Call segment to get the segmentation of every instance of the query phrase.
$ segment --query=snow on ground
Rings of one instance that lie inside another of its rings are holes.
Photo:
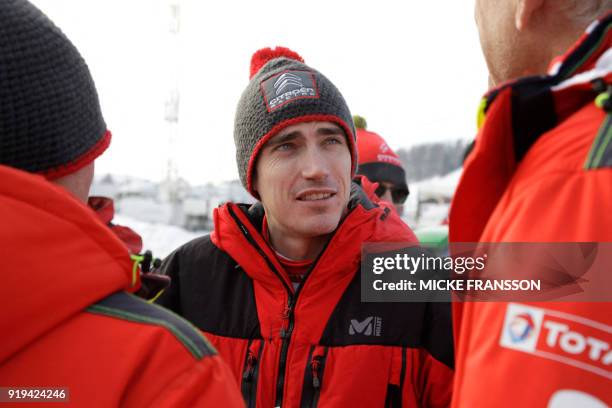
[[[420,217],[418,221],[414,226],[418,228],[440,225],[448,216],[450,205],[447,203],[438,204],[440,203],[426,203],[422,204],[421,213]]]
[[[419,199],[422,201],[433,199],[446,199],[450,201],[453,195],[462,173],[462,169],[460,168],[444,176],[437,176],[411,184],[410,187],[412,191],[413,186],[418,192]]]
[[[195,238],[205,235],[208,231],[191,232],[179,227],[158,223],[154,223],[136,220],[130,217],[120,214],[116,214],[113,220],[113,223],[130,227],[142,237],[143,241],[143,250],[151,250],[154,256],[162,259],[183,244]]]
[[[404,213],[403,218],[408,225],[415,229],[437,225],[439,225],[447,218],[451,200],[461,175],[463,169],[458,169],[444,176],[436,176],[429,179],[409,184],[410,191],[410,195],[404,207]]]
[[[135,221],[139,221],[160,224],[169,224],[172,217],[172,206],[168,203],[164,203],[152,198],[142,197],[127,197],[115,200],[115,209],[117,213]]]

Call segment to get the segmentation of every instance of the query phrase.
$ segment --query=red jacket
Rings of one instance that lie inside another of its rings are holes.
[[[452,337],[448,304],[399,303],[362,303],[360,289],[360,259],[362,242],[415,242],[415,236],[394,212],[369,200],[360,188],[355,186],[346,216],[296,292],[274,253],[260,233],[264,214],[261,203],[250,207],[229,203],[215,211],[215,230],[213,234],[193,241],[178,249],[165,260],[162,269],[172,277],[172,283],[160,299],[160,303],[174,310],[201,328],[230,366],[242,389],[248,407],[298,406],[351,407],[405,406],[448,407],[452,382]]]
[[[610,86],[612,79],[610,59],[612,40],[612,14],[608,14],[563,57],[554,76],[521,79],[505,85],[487,95],[487,109],[484,123],[478,135],[474,151],[468,159],[452,205],[450,217],[450,237],[453,242],[612,242],[612,114],[593,102],[602,89],[593,89],[592,79],[601,78]],[[586,401],[598,400],[612,406],[612,306],[608,303],[544,303],[522,304],[492,303],[463,303],[454,308],[456,339],[456,376],[453,407],[593,406]],[[534,333],[530,341],[510,347],[504,341],[512,324],[522,324]],[[551,325],[562,329],[552,332]],[[608,53],[608,63],[601,55]]]
[[[83,407],[104,406],[148,407],[153,406],[243,406],[236,385],[228,369],[204,337],[188,323],[160,307],[149,304],[124,291],[132,291],[138,284],[138,270],[134,274],[127,249],[94,214],[65,191],[36,176],[0,165],[0,253],[2,260],[2,281],[0,291],[0,386],[5,387],[68,387],[70,404]]]

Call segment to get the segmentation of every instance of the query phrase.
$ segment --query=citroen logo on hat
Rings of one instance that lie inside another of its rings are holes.
[[[312,98],[318,99],[319,95],[315,80],[314,74],[310,71],[290,70],[286,70],[271,76],[261,82],[261,89],[268,112],[272,112],[291,102],[301,99]]]
[[[304,86],[300,77],[294,74],[290,73],[283,73],[276,81],[274,84],[274,87],[276,91],[276,95],[278,96],[282,94],[284,90],[288,89],[292,86],[297,87],[298,89]]]

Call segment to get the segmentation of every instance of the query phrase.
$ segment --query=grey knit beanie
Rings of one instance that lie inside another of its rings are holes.
[[[26,0],[0,0],[0,164],[43,175],[49,179],[55,179],[76,171],[90,163],[109,146],[111,135],[107,130],[100,109],[97,93],[85,61],[67,37],[39,10]]]
[[[314,121],[328,121],[338,124],[345,132],[352,159],[352,169],[351,176],[355,175],[357,164],[357,153],[354,124],[348,106],[335,85],[319,72],[307,66],[298,54],[286,48],[278,47],[274,49],[265,48],[258,51],[252,56],[250,82],[240,98],[236,112],[234,128],[234,139],[236,147],[236,158],[241,182],[254,197],[259,198],[253,187],[253,176],[257,157],[261,149],[269,139],[286,127],[300,123]]]

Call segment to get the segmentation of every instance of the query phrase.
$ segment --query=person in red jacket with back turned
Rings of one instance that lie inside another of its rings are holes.
[[[612,76],[612,2],[608,0],[476,0],[476,19],[493,89],[486,94],[482,106],[481,125],[473,151],[468,158],[452,204],[450,216],[450,238],[452,242],[612,242],[612,103],[610,99]],[[457,368],[453,400],[454,407],[603,407],[612,405],[612,307],[610,303],[481,303],[457,304],[454,310]],[[506,339],[512,336],[513,324],[524,327],[522,336],[514,336],[512,345]]]
[[[2,282],[0,289],[0,388],[0,402],[24,402],[22,391],[37,387],[24,397],[45,395],[66,400],[73,406],[180,407],[243,406],[234,378],[209,342],[189,323],[161,307],[149,304],[130,294],[139,287],[138,269],[133,267],[127,247],[96,216],[85,204],[93,174],[93,162],[108,146],[111,138],[102,117],[94,84],[85,63],[74,46],[44,14],[25,0],[2,0],[0,6],[0,250],[2,260]],[[48,403],[50,399],[40,398],[36,402]],[[55,388],[55,394],[43,391]],[[15,390],[23,398],[15,399]]]
[[[394,211],[384,205],[352,181],[357,165],[355,130],[348,106],[333,82],[306,64],[294,51],[280,48],[259,50],[252,56],[250,81],[239,102],[234,127],[237,164],[243,186],[259,201],[253,205],[227,203],[214,211],[214,233],[185,244],[165,259],[162,268],[173,280],[158,301],[193,322],[204,331],[230,365],[249,407],[364,407],[399,406],[448,407],[452,382],[452,335],[449,303],[361,303],[361,249],[364,242],[416,242],[415,236]]]

